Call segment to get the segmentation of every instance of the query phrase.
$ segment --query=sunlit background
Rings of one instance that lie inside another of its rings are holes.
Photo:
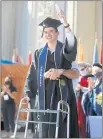
[[[22,56],[25,65],[27,62],[27,58],[29,50],[33,51],[32,52],[32,57],[35,50],[41,47],[43,47],[43,42],[41,38],[42,28],[38,27],[38,24],[47,17],[49,16],[50,17],[57,18],[56,13],[55,6],[56,2],[63,11],[67,18],[67,20],[76,36],[78,40],[81,39],[82,47],[83,45],[84,57],[85,61],[88,62],[92,63],[92,60],[93,48],[95,40],[95,36],[97,36],[98,40],[98,50],[102,39],[102,31],[101,33],[102,27],[102,11],[101,13],[102,7],[102,3],[99,1],[2,1],[2,59],[12,60],[13,53],[13,49],[17,47],[19,55]],[[58,29],[60,33],[59,40],[63,42],[65,38],[65,34],[64,30],[63,25]]]

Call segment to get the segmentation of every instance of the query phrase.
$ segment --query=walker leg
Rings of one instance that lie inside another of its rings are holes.
[[[19,108],[17,116],[16,123],[13,135],[12,134],[11,138],[15,138],[16,136],[18,124],[18,122],[20,114],[20,108]]]
[[[26,138],[27,137],[28,124],[30,123],[28,122],[29,121],[30,112],[27,112],[26,128],[25,128],[25,134],[24,134],[24,138]],[[30,107],[30,106],[29,106]],[[30,108],[29,109],[30,109]]]
[[[59,122],[60,110],[59,112],[60,108],[60,104],[58,104],[57,110],[57,114],[56,125],[55,138],[58,138],[59,124]]]
[[[67,138],[69,138],[69,123],[70,125],[69,120],[69,114],[67,114]]]

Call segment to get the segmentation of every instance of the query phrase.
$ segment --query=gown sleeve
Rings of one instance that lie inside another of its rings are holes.
[[[34,97],[35,97],[37,93],[37,79],[36,75],[37,77],[36,70],[36,65],[37,61],[36,52],[35,50],[34,58],[34,62],[31,63],[33,64],[31,64],[28,72],[27,75],[24,87],[24,96],[27,95],[29,96],[27,97],[31,97],[29,98]]]
[[[67,37],[66,37],[63,48],[63,54],[66,60],[70,62],[75,61],[77,53],[77,40],[75,36],[74,37],[74,42],[73,46],[70,46],[69,42],[68,44],[68,40]]]

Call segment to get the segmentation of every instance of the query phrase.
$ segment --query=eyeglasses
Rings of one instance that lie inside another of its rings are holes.
[[[86,67],[84,67],[80,69],[82,71],[86,69]]]

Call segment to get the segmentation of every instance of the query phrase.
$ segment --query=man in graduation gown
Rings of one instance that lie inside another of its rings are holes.
[[[74,61],[76,57],[77,51],[77,42],[76,38],[73,33],[72,33],[64,15],[61,11],[58,15],[60,19],[62,17],[64,20],[64,24],[66,35],[66,39],[64,45],[59,41],[57,40],[58,38],[59,33],[57,27],[61,26],[61,22],[58,20],[50,18],[46,18],[43,22],[38,25],[43,26],[43,38],[45,39],[46,43],[44,47],[40,49],[35,51],[34,58],[34,69],[32,64],[30,68],[26,82],[25,87],[25,93],[27,89],[28,91],[27,92],[29,97],[33,96],[35,99],[37,95],[38,97],[39,95],[39,104],[38,108],[44,110],[48,109],[55,110],[57,109],[57,105],[60,100],[64,100],[65,101],[69,104],[70,108],[70,137],[74,138],[78,138],[79,136],[78,128],[76,100],[71,79],[75,78],[79,76],[78,71],[74,70],[70,70],[71,68],[72,61]],[[54,138],[55,136],[55,126],[53,125],[40,124],[39,127],[39,137],[42,138]],[[64,115],[60,115],[60,117],[59,132],[58,137],[62,138],[66,138],[66,131],[67,117],[64,113]],[[54,122],[56,119],[56,115],[43,113],[39,115],[39,120],[41,121]],[[31,73],[31,68],[32,66],[32,71]]]

